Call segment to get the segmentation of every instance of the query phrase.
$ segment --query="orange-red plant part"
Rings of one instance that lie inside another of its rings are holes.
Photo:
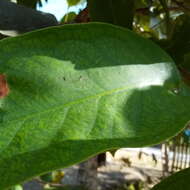
[[[6,76],[4,74],[0,74],[0,98],[3,98],[8,95],[9,91],[9,88],[7,83]]]

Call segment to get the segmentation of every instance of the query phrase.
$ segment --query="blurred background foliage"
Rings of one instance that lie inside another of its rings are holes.
[[[33,8],[35,9],[37,6],[38,3],[40,5],[38,6],[43,6],[42,0],[16,0],[17,4],[23,5],[28,7]],[[68,5],[71,6],[75,6],[80,3],[82,3],[85,1],[83,0],[64,0],[62,1],[67,1]],[[48,0],[45,0],[45,2],[48,2]]]

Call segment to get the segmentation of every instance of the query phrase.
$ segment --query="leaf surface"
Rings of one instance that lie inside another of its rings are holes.
[[[152,188],[152,190],[188,190],[190,189],[189,180],[190,172],[190,168],[188,168],[176,173],[165,179],[160,183]]]
[[[68,6],[75,6],[81,2],[81,0],[67,0]]]
[[[150,41],[140,37],[131,31],[107,24],[93,23],[89,24],[68,25],[61,27],[55,27],[26,34],[18,37],[6,39],[0,42],[0,74],[6,77],[9,93],[6,97],[0,99],[0,189],[3,189],[37,175],[59,168],[68,166],[86,159],[91,156],[106,150],[122,147],[139,147],[158,143],[169,137],[173,136],[183,128],[190,118],[189,108],[190,104],[189,89],[183,84],[173,61],[164,51]]]

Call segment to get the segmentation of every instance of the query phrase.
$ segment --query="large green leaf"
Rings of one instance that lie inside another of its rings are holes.
[[[150,41],[142,38],[130,31],[107,24],[94,23],[90,24],[68,25],[61,27],[55,27],[0,41],[0,72],[6,76],[10,91],[9,95],[0,99],[0,189],[54,169],[68,166],[83,160],[102,151],[123,147],[137,147],[154,144],[174,135],[184,127],[190,117],[189,109],[190,105],[189,89],[183,85],[175,65],[170,57],[156,45]]]
[[[190,188],[189,180],[190,174],[190,168],[186,169],[176,173],[169,177],[164,180],[160,183],[154,187],[153,188],[152,190],[189,190]]]

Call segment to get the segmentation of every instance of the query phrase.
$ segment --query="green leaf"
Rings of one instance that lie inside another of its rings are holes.
[[[69,22],[73,22],[77,15],[75,12],[70,12],[66,14],[65,14],[63,18],[61,19],[61,23]]]
[[[112,0],[113,15],[114,19],[114,24],[117,25],[125,27],[129,29],[132,29],[133,27],[133,23],[135,8],[135,1],[133,0],[116,0],[118,1]]]
[[[60,27],[55,27],[30,33],[25,35],[0,41],[0,74],[5,74],[10,91],[8,96],[0,99],[0,189],[3,189],[37,175],[43,174],[55,169],[68,166],[86,159],[100,152],[121,147],[139,147],[158,143],[174,135],[183,129],[190,117],[190,89],[183,84],[173,61],[168,55],[152,42],[143,38],[128,30],[107,24],[93,23],[89,24],[67,25]]]
[[[170,54],[174,59],[178,65],[182,64],[184,61],[184,56],[190,52],[190,37],[189,33],[190,29],[190,16],[186,14],[179,16],[175,21],[175,25],[173,31],[173,35],[170,44],[168,48],[168,51]]]
[[[112,0],[87,0],[87,3],[89,11],[91,21],[100,22],[104,22],[114,24],[114,21],[112,9]]]
[[[68,6],[74,6],[80,3],[82,1],[80,0],[67,0]]]
[[[38,2],[39,3],[41,4],[41,0],[17,0],[17,3],[31,8],[36,8]]]
[[[190,173],[190,168],[186,169],[176,173],[165,179],[160,183],[152,188],[152,190],[186,190],[190,189],[189,179]]]
[[[92,21],[105,22],[110,23],[121,26],[126,27],[129,29],[132,29],[132,26],[134,14],[134,8],[135,4],[134,0],[116,0],[118,1],[112,0],[88,0],[88,6],[90,13],[90,17]]]
[[[23,189],[21,185],[17,185],[15,186],[10,190],[23,190]]]

